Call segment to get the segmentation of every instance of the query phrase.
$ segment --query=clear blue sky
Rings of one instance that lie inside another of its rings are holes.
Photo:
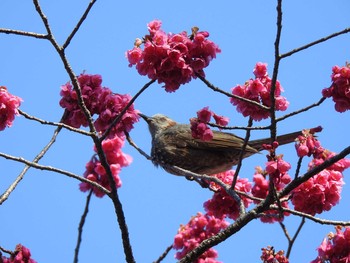
[[[208,80],[226,91],[250,78],[256,61],[267,62],[271,74],[273,65],[273,46],[276,28],[275,1],[158,1],[98,1],[66,52],[76,75],[83,72],[102,75],[104,85],[119,93],[135,94],[148,80],[129,67],[124,52],[132,48],[135,38],[146,34],[146,24],[156,18],[162,20],[164,31],[177,33],[195,26],[210,32],[210,39],[217,43],[222,51],[206,70]],[[30,248],[37,262],[72,262],[76,240],[78,223],[83,210],[86,195],[78,191],[78,182],[61,175],[31,169],[16,190],[0,208],[0,245],[12,250],[18,242]],[[123,185],[119,192],[125,212],[135,256],[137,262],[152,262],[171,244],[180,224],[186,224],[190,217],[203,209],[201,204],[212,196],[209,191],[180,177],[176,177],[156,168],[127,145],[124,150],[134,158],[132,165],[121,172]],[[9,91],[23,98],[22,110],[43,119],[58,121],[63,111],[58,105],[60,86],[69,79],[57,55],[47,41],[17,36],[0,34],[0,84],[8,87]],[[288,113],[320,100],[322,88],[329,86],[332,65],[343,65],[349,60],[350,37],[349,33],[281,61],[279,77],[290,105]],[[285,1],[281,51],[285,52],[350,26],[349,14],[350,2],[346,0],[326,1],[297,1]],[[155,83],[136,102],[135,107],[146,114],[164,113],[181,122],[187,122],[201,107],[208,106],[217,113],[229,116],[231,125],[245,125],[247,121],[234,110],[226,98],[207,89],[200,80],[196,80],[170,95]],[[124,262],[119,230],[110,200],[93,198],[83,235],[80,262]],[[272,245],[278,250],[287,248],[287,243],[278,224],[263,224],[256,220],[216,248],[222,262],[259,262],[260,248]],[[319,136],[323,146],[337,152],[349,145],[349,112],[341,114],[334,111],[333,103],[329,100],[320,107],[281,123],[277,130],[281,133],[321,125],[325,128]],[[31,160],[52,137],[53,128],[34,123],[19,116],[11,128],[0,133],[0,151]],[[41,162],[80,174],[84,173],[84,166],[92,154],[92,140],[63,130],[53,147]],[[46,33],[31,1],[1,0],[0,5],[0,27]],[[45,1],[41,3],[58,41],[62,43],[73,27],[89,1]],[[308,262],[316,257],[316,247],[333,227],[316,225],[308,220],[293,248],[290,262]],[[342,202],[330,212],[319,217],[350,221],[349,203],[350,199],[350,185],[344,185]],[[0,193],[4,191],[24,166],[1,158]],[[148,153],[150,148],[150,138],[145,123],[139,122],[131,134],[136,143]],[[256,165],[265,166],[264,154],[245,161],[240,175],[251,178]],[[295,166],[294,146],[281,147],[286,159]],[[290,217],[284,221],[292,235],[300,219]],[[268,136],[268,132],[254,132],[253,138]],[[172,251],[164,262],[174,262]],[[346,183],[350,174],[348,170],[345,174]]]

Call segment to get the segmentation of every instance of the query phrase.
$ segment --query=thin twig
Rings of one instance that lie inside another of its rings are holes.
[[[335,226],[339,225],[342,226],[350,226],[350,221],[349,221],[330,220],[318,218],[309,214],[294,210],[287,208],[282,207],[283,212],[285,212],[304,218],[306,218],[314,222],[318,223],[322,225],[331,225]],[[275,205],[270,205],[269,209],[274,210],[280,209]]]
[[[212,127],[218,128],[222,130],[265,130],[270,129],[270,125],[266,126],[257,126],[253,127],[241,126],[222,126],[215,123],[212,123],[208,122],[207,124]]]
[[[282,27],[282,0],[278,0],[276,9],[277,11],[277,29],[276,36],[274,44],[274,58],[275,56],[273,72],[271,83],[270,98],[271,103],[270,112],[270,117],[271,125],[270,123],[271,142],[272,144],[272,141],[276,140],[277,128],[276,116],[275,93],[278,74],[280,61],[279,53],[281,37]]]
[[[96,1],[97,0],[92,0],[89,4],[85,11],[81,17],[77,24],[73,30],[67,38],[65,42],[62,46],[63,49],[66,49],[75,35],[78,31],[80,27],[85,20],[94,4]]]
[[[133,147],[142,155],[148,160],[152,160],[152,157],[150,156],[146,153],[140,148],[138,147],[134,141],[133,141],[128,132],[124,131],[124,132],[126,136],[126,138],[129,144]]]
[[[233,179],[232,183],[231,188],[234,189],[239,173],[240,169],[241,169],[243,157],[245,153],[245,150],[248,144],[250,137],[250,131],[248,128],[246,131],[246,135],[240,152],[237,167],[235,173],[234,179]],[[251,127],[253,124],[253,119],[250,117],[248,121],[248,123],[247,127]]]
[[[24,31],[18,30],[8,29],[4,28],[0,28],[0,33],[11,34],[24,36],[36,38],[41,39],[48,39],[48,35],[42,34],[31,32]]]
[[[17,177],[15,180],[8,188],[0,197],[0,205],[7,200],[9,196],[15,189],[24,176],[31,166],[30,165],[26,165],[19,175]],[[40,159],[44,156],[56,140],[56,139],[62,128],[63,127],[57,127],[57,128],[54,132],[50,140],[47,144],[37,155],[30,164],[31,163],[38,163]],[[65,113],[61,116],[61,120],[65,117]]]
[[[292,248],[297,237],[301,231],[302,228],[305,222],[305,217],[303,217],[298,227],[298,228],[293,237],[291,240],[288,240],[288,247],[286,255],[287,258],[289,258]]]
[[[243,97],[238,96],[227,92],[217,87],[212,84],[207,80],[205,78],[198,74],[195,75],[200,79],[211,89],[216,92],[218,92],[227,96],[233,98],[246,102],[261,108],[262,109],[266,110],[270,110],[270,108],[255,101],[247,99]]]
[[[86,202],[83,214],[82,214],[78,229],[78,234],[77,243],[75,248],[74,257],[73,263],[78,263],[78,257],[81,243],[82,239],[83,228],[85,223],[86,218],[89,210],[89,206],[91,198],[93,192],[91,189],[88,195],[87,194]]]
[[[322,104],[326,99],[325,97],[322,97],[319,101],[306,107],[293,112],[285,115],[276,119],[276,122],[278,122],[286,119],[292,116],[297,115],[303,112],[307,111],[312,108],[315,107],[316,107]]]
[[[173,245],[171,245],[167,247],[165,251],[164,251],[162,255],[160,255],[160,257],[155,261],[152,263],[159,263],[166,257],[173,247]]]
[[[0,246],[0,251],[2,251],[8,254],[12,255],[14,252],[10,250],[4,248]]]
[[[304,157],[300,157],[298,160],[295,174],[294,179],[297,178],[300,172],[302,162],[303,158]]]
[[[57,52],[60,57],[63,64],[71,80],[74,90],[77,94],[78,105],[82,111],[88,122],[89,127],[92,134],[92,138],[97,142],[97,133],[93,123],[92,117],[84,102],[81,89],[79,83],[75,74],[73,71],[67,58],[65,55],[64,49],[59,45],[55,39],[49,24],[48,19],[43,12],[39,3],[38,0],[33,0],[34,5],[36,10],[40,17],[45,27],[48,34],[48,39]]]
[[[348,33],[350,32],[350,28],[345,28],[345,29],[338,32],[334,33],[330,35],[317,40],[305,45],[298,48],[296,48],[290,51],[280,55],[280,57],[281,59],[292,55],[295,53],[299,52],[306,49],[310,47],[326,41],[330,39],[338,36],[342,34]]]
[[[82,182],[85,182],[97,188],[103,192],[108,195],[110,194],[110,191],[103,187],[99,184],[83,177],[79,176],[75,174],[55,167],[38,164],[38,163],[27,160],[21,157],[18,157],[10,155],[3,153],[0,152],[0,157],[5,157],[3,158],[26,164],[29,167],[25,167],[26,170],[30,167],[41,170],[44,170],[59,173],[78,180]],[[4,196],[1,196],[0,200],[2,200]],[[21,180],[24,177],[22,176]]]
[[[128,109],[141,94],[152,84],[157,80],[155,78],[144,85],[133,97],[124,108],[113,121],[108,128],[100,138],[100,141],[102,141],[107,137],[109,133],[113,128],[121,119]]]
[[[26,118],[30,120],[33,120],[45,125],[47,125],[59,127],[64,128],[71,131],[82,134],[87,136],[91,136],[91,133],[80,129],[78,129],[68,125],[61,122],[58,123],[56,122],[47,121],[30,115],[23,111],[19,109],[18,108],[19,113]]]

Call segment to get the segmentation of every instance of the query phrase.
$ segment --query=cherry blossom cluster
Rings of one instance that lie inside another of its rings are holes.
[[[1,262],[6,263],[36,263],[36,261],[35,260],[31,258],[31,253],[29,249],[20,244],[18,244],[15,249],[15,251],[11,254],[10,258],[7,258],[3,256],[0,260]]]
[[[224,229],[228,226],[228,222],[223,219],[217,218],[213,216],[206,214],[198,213],[196,216],[192,217],[186,225],[182,225],[179,229],[177,234],[174,239],[173,248],[180,251],[177,252],[175,256],[176,259],[181,259],[189,252],[195,248],[204,240],[218,233],[223,229]],[[216,260],[218,256],[217,251],[212,248],[210,248],[199,257],[194,263],[220,263]]]
[[[178,34],[166,33],[161,29],[161,21],[155,20],[148,23],[148,28],[149,34],[144,37],[143,40],[139,39],[135,40],[135,48],[126,52],[126,56],[129,62],[129,66],[135,65],[139,74],[146,75],[151,79],[157,79],[159,83],[164,83],[164,87],[167,92],[173,92],[177,90],[181,84],[188,83],[192,78],[196,78],[197,74],[204,77],[205,75],[203,69],[207,67],[212,59],[216,58],[216,54],[222,52],[214,42],[208,40],[209,33],[205,31],[198,31],[198,28],[193,28],[190,36],[184,31]],[[139,48],[143,44],[143,49]]]
[[[230,120],[226,117],[217,115],[213,111],[209,110],[209,107],[204,107],[204,108],[198,111],[197,112],[197,118],[191,118],[190,120],[192,136],[193,138],[200,139],[204,141],[209,141],[213,139],[213,133],[209,126],[206,124],[211,121],[211,117],[213,117],[217,125],[222,126],[226,126]]]
[[[335,66],[333,67],[331,76],[332,82],[331,87],[323,89],[322,93],[324,97],[331,97],[335,103],[335,110],[339,112],[344,112],[350,109],[350,64],[345,64],[347,65],[343,67]]]
[[[99,75],[82,74],[77,77],[80,86],[84,102],[91,115],[97,114],[98,116],[94,123],[97,130],[102,133],[106,131],[106,130],[112,122],[128,104],[132,98],[128,95],[124,95],[113,93],[109,88],[101,86],[102,82],[102,77]],[[65,108],[67,112],[67,117],[63,122],[73,127],[78,128],[82,126],[87,127],[88,125],[88,121],[85,116],[79,105],[77,93],[73,88],[71,82],[61,86],[61,90],[60,94],[62,97],[59,103],[61,107]],[[124,131],[128,132],[133,128],[133,124],[138,121],[139,117],[133,105],[131,105],[121,119],[115,126],[109,134],[110,137],[114,137],[116,133],[120,134]]]
[[[270,96],[272,83],[272,79],[268,76],[267,69],[267,64],[259,62],[255,66],[254,71],[255,79],[251,79],[247,81],[244,85],[238,85],[232,89],[232,94],[254,101],[264,106],[270,107],[272,104]],[[244,101],[237,98],[231,98],[230,100],[233,105],[237,106],[237,111],[241,113],[244,117],[248,116],[252,118],[257,121],[268,118],[271,112],[249,102]],[[279,81],[277,79],[275,86],[275,110],[282,111],[286,110],[289,104],[285,97],[281,96],[282,88]]]
[[[21,103],[22,99],[14,95],[10,94],[5,86],[0,86],[0,131],[4,130],[7,127],[11,127],[14,120],[15,116],[19,114],[18,109]]]
[[[343,159],[338,161],[314,176],[293,190],[291,200],[296,210],[312,215],[319,214],[324,211],[328,211],[339,202],[341,196],[340,196],[343,184],[344,184],[342,171],[350,167],[350,159]],[[309,170],[319,165],[329,158],[333,157],[335,153],[323,148],[318,140],[314,137],[314,133],[322,129],[318,126],[317,128],[303,131],[303,135],[298,137],[296,146],[297,152],[300,157],[312,155],[313,158],[309,164]]]
[[[297,137],[295,146],[297,151],[297,155],[300,157],[315,155],[317,156],[323,152],[323,148],[322,148],[320,143],[316,138],[314,134],[317,132],[323,131],[321,126],[315,128],[307,130],[303,130],[302,134]]]
[[[208,215],[212,215],[218,218],[222,218],[227,217],[236,220],[240,214],[239,205],[236,200],[231,197],[223,188],[219,186],[214,183],[210,183],[211,189],[216,190],[212,198],[204,203],[204,207]],[[237,178],[235,186],[235,190],[249,194],[252,187],[250,182],[245,178]],[[225,172],[213,175],[229,186],[231,186],[235,172],[236,171],[231,170]],[[241,196],[243,203],[246,208],[252,203],[251,199],[244,196]]]
[[[98,75],[81,74],[78,79],[83,99],[86,106],[92,116],[96,114],[98,116],[94,123],[96,130],[102,134],[107,130],[113,121],[129,103],[131,99],[130,95],[122,95],[114,93],[107,87],[102,87],[102,77]],[[115,182],[116,187],[121,187],[121,182],[119,175],[122,167],[128,166],[131,162],[131,157],[123,153],[121,149],[123,148],[125,138],[124,131],[128,132],[133,128],[133,124],[139,120],[138,112],[132,104],[123,115],[118,123],[112,128],[107,137],[101,144]],[[69,125],[78,128],[81,126],[87,126],[88,122],[78,103],[78,95],[69,82],[61,87],[61,96],[60,105],[66,109],[67,116],[64,122]],[[86,165],[86,169],[84,177],[99,184],[109,190],[111,190],[107,174],[99,159],[95,154]],[[95,195],[99,197],[105,196],[103,191],[84,182],[80,184],[80,190],[84,192],[92,189]]]
[[[124,139],[120,137],[116,136],[111,139],[107,139],[102,142],[102,147],[109,165],[117,188],[121,187],[122,182],[119,176],[122,167],[128,166],[132,161],[132,157],[122,152],[121,148],[123,147],[124,143]],[[93,156],[91,160],[86,164],[86,170],[84,174],[84,177],[90,180],[98,183],[102,186],[111,191],[111,189],[106,172],[104,168],[101,163],[96,156]],[[82,182],[79,186],[81,191],[85,192],[92,189],[94,193],[97,197],[104,197],[105,193],[88,183]]]
[[[344,184],[342,171],[350,167],[350,159],[342,159],[314,176],[293,190],[291,200],[296,210],[313,215],[322,213],[324,211],[328,211],[339,202],[341,195],[340,196],[343,184]],[[317,151],[317,154],[314,154],[314,159],[309,164],[309,169],[312,169],[336,154],[322,148],[324,151]]]
[[[326,262],[337,263],[341,263],[350,262],[350,227],[345,227],[344,231],[342,231],[342,227],[338,226],[336,229],[336,233],[330,233],[327,238],[325,238],[317,250],[318,254],[317,258],[310,263],[321,263]]]
[[[289,262],[288,258],[284,255],[284,251],[282,250],[275,252],[274,248],[269,246],[266,248],[262,248],[262,253],[261,257],[260,257],[263,263],[289,263]]]
[[[256,167],[255,173],[253,176],[253,180],[254,184],[252,188],[251,192],[253,196],[261,199],[265,199],[269,192],[269,180],[265,178],[267,178],[268,172],[260,167]],[[265,223],[271,223],[283,221],[283,216],[288,216],[290,213],[285,212],[281,215],[278,211],[272,210],[267,210],[260,218],[261,221]],[[291,178],[286,172],[280,179],[274,183],[276,191],[281,191],[291,180]],[[280,203],[283,208],[288,208],[288,201],[284,201]],[[255,200],[254,203],[258,203],[260,202]]]

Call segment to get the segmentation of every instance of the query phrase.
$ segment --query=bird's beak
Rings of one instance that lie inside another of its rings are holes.
[[[144,119],[147,123],[150,121],[150,117],[147,116],[141,113],[138,113],[138,115]]]

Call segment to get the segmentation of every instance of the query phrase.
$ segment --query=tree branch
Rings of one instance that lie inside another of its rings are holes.
[[[78,263],[78,257],[81,243],[82,239],[83,228],[85,223],[86,218],[89,210],[89,206],[91,198],[91,196],[93,192],[91,189],[89,193],[87,196],[86,202],[83,214],[82,214],[78,229],[78,235],[77,242],[74,254],[74,258],[73,263]]]
[[[0,157],[22,163],[26,164],[29,168],[25,167],[26,171],[27,170],[31,167],[36,169],[49,171],[54,172],[65,175],[72,178],[79,180],[79,181],[88,183],[93,186],[96,187],[103,192],[108,195],[110,194],[110,191],[105,188],[99,184],[70,172],[57,168],[51,166],[47,166],[39,164],[33,161],[34,162],[25,159],[21,157],[18,157],[10,155],[0,152]],[[24,177],[22,175],[22,177],[20,180]]]
[[[73,30],[67,38],[65,42],[62,46],[63,49],[66,49],[70,43],[73,38],[80,28],[80,27],[87,17],[90,11],[94,4],[95,4],[96,0],[91,0],[89,4],[85,11],[81,17],[77,24]]]
[[[345,28],[345,29],[327,36],[317,40],[305,45],[298,48],[296,48],[290,51],[280,55],[280,57],[281,59],[292,55],[295,53],[299,52],[306,49],[310,47],[326,41],[330,39],[338,36],[342,34],[345,34],[350,32],[350,28]]]
[[[41,39],[48,39],[48,35],[42,34],[31,32],[24,31],[18,30],[8,29],[4,28],[0,28],[0,33],[11,34],[24,36],[36,38]]]
[[[36,121],[42,124],[47,125],[59,127],[64,128],[71,131],[82,134],[83,135],[90,136],[93,135],[89,132],[79,129],[73,127],[68,125],[61,122],[57,123],[58,122],[53,122],[44,120],[28,114],[25,112],[19,109],[18,108],[19,113],[26,118],[30,120]]]

